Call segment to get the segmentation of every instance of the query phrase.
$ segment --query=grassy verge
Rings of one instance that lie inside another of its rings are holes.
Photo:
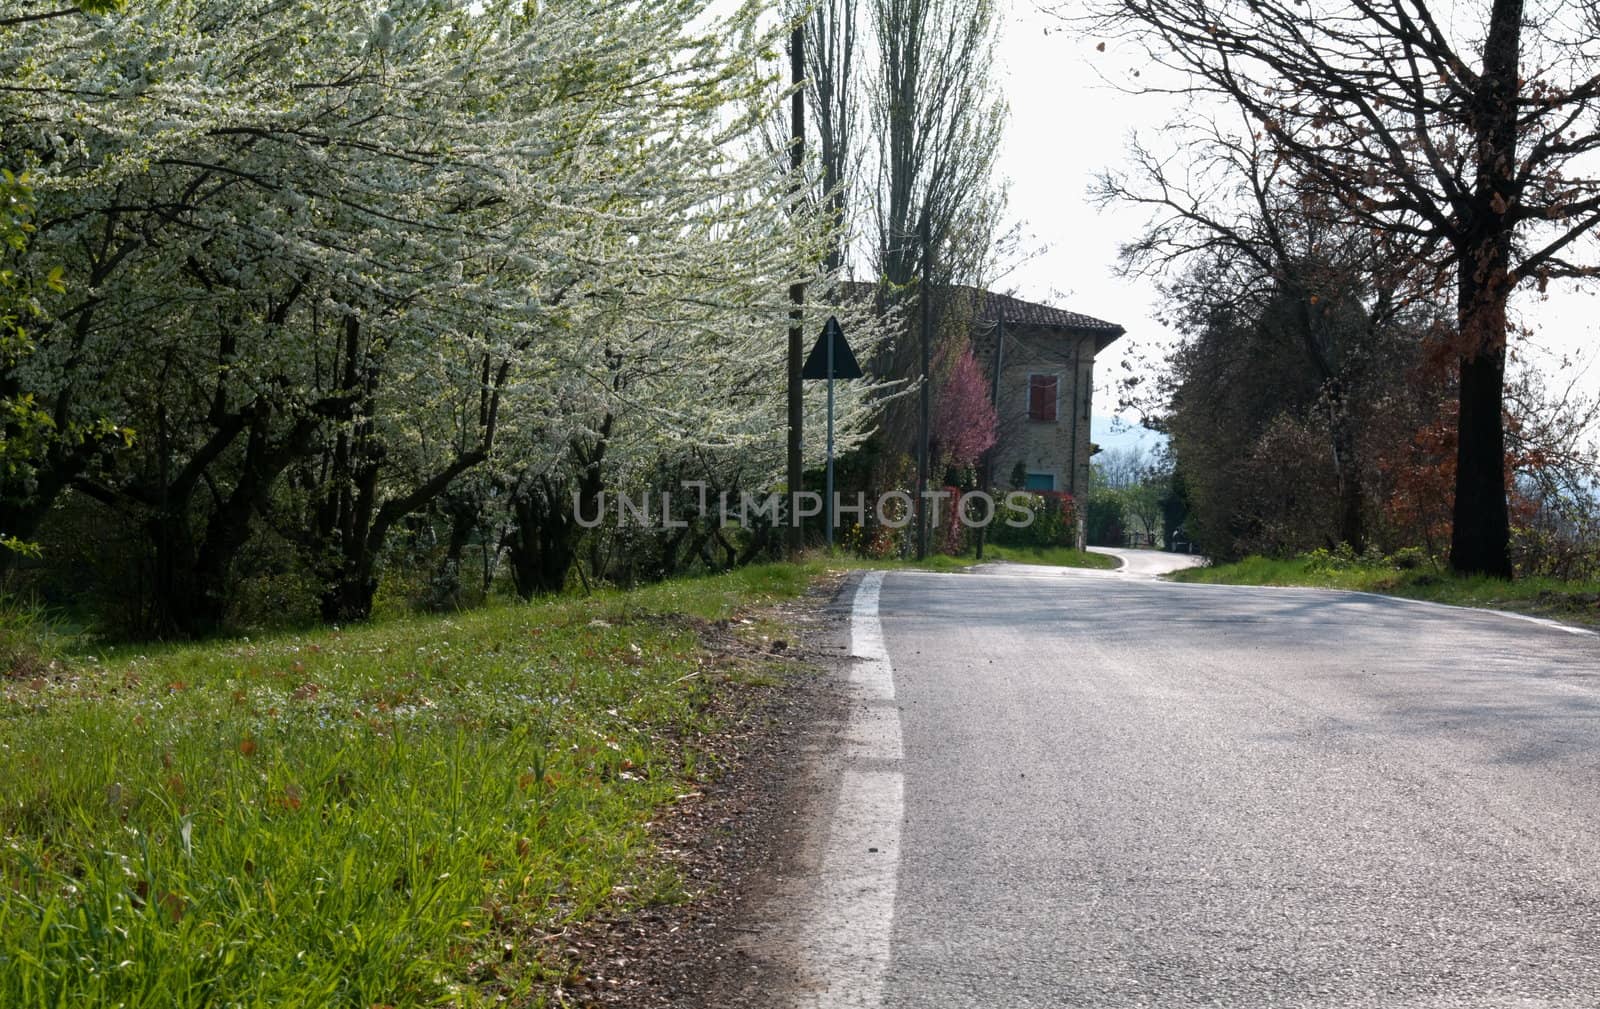
[[[1008,547],[990,544],[985,547],[985,558],[1007,562],[1083,568],[1113,569],[1119,566],[1119,561],[1112,556],[1064,547]]]
[[[832,555],[818,553],[811,563],[834,570],[918,570],[940,573],[962,572],[978,563],[970,554],[959,557],[934,553],[922,560],[893,558],[864,558],[850,554],[839,552]]]
[[[0,678],[0,1006],[273,1007],[478,1005],[532,1001],[560,955],[543,937],[598,910],[673,900],[678,884],[647,858],[646,822],[696,774],[695,734],[709,730],[708,704],[741,671],[708,662],[699,630],[748,607],[798,594],[823,567],[815,561],[530,605],[498,605],[457,616],[397,619],[363,627],[63,659]]]
[[[1331,564],[1312,556],[1278,560],[1254,555],[1237,562],[1182,570],[1169,576],[1174,581],[1231,584],[1306,586],[1368,591],[1451,604],[1508,610],[1590,625],[1600,625],[1600,582],[1576,583],[1543,578],[1520,579],[1512,582],[1480,577],[1460,577],[1428,567],[1400,569],[1391,564],[1348,561]]]
[[[1014,563],[1098,569],[1113,569],[1119,566],[1119,561],[1111,556],[1063,547],[1010,547],[988,544],[985,548],[984,562],[1000,561]],[[881,559],[867,559],[843,553],[833,555],[817,554],[811,564],[839,569],[921,570],[945,573],[964,571],[979,563],[972,549],[961,555],[931,554],[922,561],[895,558]]]

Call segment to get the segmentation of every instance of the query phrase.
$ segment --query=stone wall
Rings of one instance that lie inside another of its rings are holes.
[[[1053,475],[1054,489],[1080,496],[1088,489],[1095,337],[1058,330],[1024,326],[1007,326],[997,407],[999,435],[994,464],[996,485],[1006,488],[1018,459],[1024,462],[1028,473]],[[1029,419],[1030,375],[1056,376],[1057,408],[1054,422]],[[992,382],[995,337],[992,331],[974,337],[973,346],[979,361]]]

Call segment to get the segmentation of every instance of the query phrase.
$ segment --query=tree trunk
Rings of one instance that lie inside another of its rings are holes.
[[[434,577],[429,600],[430,607],[436,611],[446,612],[462,608],[462,579],[461,568],[466,546],[479,525],[479,507],[475,494],[445,495],[443,510],[450,521],[450,531],[445,554]]]
[[[520,599],[528,601],[536,595],[558,593],[564,588],[567,574],[576,556],[577,539],[573,517],[564,512],[566,483],[543,476],[535,480],[514,498],[512,505],[515,525],[510,541],[509,557],[515,589]]]
[[[596,440],[586,446],[575,440],[571,451],[577,468],[576,501],[568,495],[569,482],[547,473],[525,479],[512,498],[515,525],[508,542],[514,585],[518,596],[526,602],[535,595],[559,593],[565,587],[567,576],[576,561],[583,533],[578,514],[588,520],[599,516],[604,480],[602,464],[607,451],[614,417],[608,414],[598,427]],[[575,506],[577,514],[567,510]]]
[[[1469,225],[1456,249],[1459,259],[1458,313],[1461,343],[1457,456],[1450,563],[1455,572],[1511,578],[1509,519],[1506,491],[1503,385],[1507,329],[1506,306],[1514,281],[1509,272],[1515,210],[1519,195],[1515,179],[1522,0],[1494,0],[1484,50],[1484,69],[1471,113],[1477,166],[1473,197],[1464,212]]]
[[[373,557],[367,551],[359,551],[359,556],[347,559],[338,574],[326,587],[321,597],[320,610],[323,620],[330,623],[363,621],[370,617],[377,586],[377,581],[373,568]]]
[[[1340,380],[1327,385],[1328,411],[1334,464],[1339,497],[1338,526],[1339,541],[1347,545],[1359,555],[1366,549],[1365,526],[1365,506],[1361,476],[1358,438],[1349,409],[1348,387]]]
[[[1473,357],[1463,357],[1460,363],[1460,378],[1457,459],[1450,564],[1455,572],[1509,578],[1513,573],[1509,553],[1509,518],[1506,494],[1504,436],[1502,406],[1505,351],[1503,346],[1495,350],[1485,350]]]
[[[1335,435],[1339,496],[1339,539],[1358,554],[1364,552],[1367,546],[1365,530],[1365,505],[1356,438],[1349,428],[1349,418],[1340,418]]]
[[[0,492],[0,533],[25,542],[31,540],[62,494],[85,469],[95,454],[103,447],[109,447],[114,437],[90,438],[69,447],[64,441],[53,445],[32,474],[32,485],[25,490],[22,480]],[[0,576],[4,575],[24,557],[21,553],[0,548]],[[0,426],[0,438],[8,433]]]
[[[1501,578],[1512,578],[1506,478],[1503,408],[1503,384],[1506,349],[1509,247],[1507,239],[1491,234],[1475,244],[1463,258],[1459,290],[1459,314],[1463,352],[1459,364],[1457,448],[1450,559],[1452,569],[1461,574],[1484,574]]]
[[[288,465],[305,452],[320,420],[311,414],[298,418],[277,440],[272,437],[273,408],[262,402],[253,408],[246,448],[238,480],[232,492],[217,504],[207,521],[203,538],[197,546],[194,562],[192,620],[185,632],[197,636],[216,632],[225,622],[234,561],[250,538],[252,516],[268,514],[272,489]]]
[[[201,595],[194,570],[194,545],[187,514],[188,501],[184,500],[158,512],[145,525],[152,548],[150,625],[147,629],[160,639],[195,635],[199,627],[208,623],[202,612]]]
[[[1347,471],[1341,478],[1340,525],[1340,539],[1358,554],[1363,553],[1367,545],[1365,531],[1363,489],[1359,474],[1353,471],[1353,467],[1346,467]]]

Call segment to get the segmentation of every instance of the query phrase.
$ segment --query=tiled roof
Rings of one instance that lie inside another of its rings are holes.
[[[1031,325],[1115,336],[1121,336],[1125,331],[1120,325],[1086,315],[1043,304],[1025,301],[1011,296],[968,287],[961,289],[976,301],[978,308],[977,318],[982,323],[993,323],[1003,318],[1006,324]]]
[[[967,297],[974,306],[976,321],[982,324],[992,324],[1003,318],[1007,325],[1029,325],[1097,335],[1101,347],[1124,334],[1125,330],[1121,325],[1067,310],[969,286],[960,286],[952,290],[959,297]],[[876,289],[872,283],[850,282],[843,285],[846,297],[852,299],[873,297]]]

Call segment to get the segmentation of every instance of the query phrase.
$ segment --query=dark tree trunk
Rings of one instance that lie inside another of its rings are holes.
[[[305,451],[321,420],[314,414],[304,415],[278,437],[272,437],[273,410],[260,400],[244,413],[229,415],[207,443],[176,476],[168,477],[163,469],[155,484],[134,485],[115,492],[83,484],[83,489],[106,504],[153,508],[143,525],[153,552],[151,582],[153,593],[149,630],[160,637],[197,637],[218,632],[226,618],[230,579],[236,557],[248,540],[253,516],[267,513],[271,490],[284,470]],[[195,495],[205,474],[217,459],[236,439],[240,429],[249,431],[233,490],[215,502],[198,537],[195,532]]]
[[[1457,460],[1450,560],[1452,568],[1459,573],[1509,578],[1513,575],[1509,552],[1509,519],[1506,492],[1503,416],[1502,412],[1504,347],[1460,360],[1460,377]]]
[[[305,453],[322,420],[314,414],[303,415],[275,439],[271,431],[273,410],[259,402],[251,421],[245,454],[238,480],[232,492],[218,503],[208,519],[203,540],[198,545],[194,562],[194,621],[187,631],[192,634],[212,633],[221,627],[227,615],[227,602],[234,561],[249,539],[252,517],[268,513],[272,489],[289,465]]]
[[[361,353],[361,321],[352,315],[345,321],[345,366],[343,388],[358,393],[360,421],[336,440],[329,470],[336,491],[326,497],[317,521],[325,584],[320,606],[322,618],[328,622],[363,620],[370,616],[377,585],[377,564],[393,525],[431,504],[450,489],[456,479],[488,458],[494,444],[500,394],[511,371],[508,360],[496,366],[486,354],[482,363],[476,446],[460,448],[454,459],[403,494],[388,496],[380,486],[380,477],[389,455],[373,422],[382,374],[383,341],[372,340],[359,367],[356,363]]]
[[[451,523],[445,554],[434,577],[430,600],[430,607],[441,612],[458,609],[462,606],[462,562],[466,547],[479,525],[480,510],[476,494],[450,494],[445,497],[444,510]]]
[[[1357,438],[1351,428],[1352,420],[1344,414],[1345,404],[1341,402],[1334,408],[1339,412],[1334,421],[1334,442],[1339,494],[1339,539],[1358,554],[1366,549],[1364,488],[1361,477]]]
[[[1505,462],[1503,385],[1507,330],[1506,305],[1514,283],[1510,270],[1513,213],[1519,197],[1515,178],[1522,0],[1494,0],[1484,50],[1484,69],[1472,112],[1477,169],[1471,204],[1463,209],[1468,225],[1458,246],[1458,311],[1461,345],[1457,455],[1450,564],[1457,573],[1512,578]]]
[[[1474,249],[1477,269],[1462,268],[1460,288],[1461,337],[1468,350],[1460,359],[1456,465],[1450,562],[1455,572],[1509,578],[1513,575],[1510,558],[1503,404],[1506,327],[1506,303],[1510,288],[1506,275],[1509,250],[1503,241],[1488,238]]]
[[[331,623],[361,621],[370,618],[377,586],[377,580],[374,573],[374,559],[364,551],[358,551],[358,556],[346,558],[333,579],[324,589],[320,602],[320,612],[324,621]]]
[[[744,551],[737,559],[737,566],[747,565],[771,550],[773,545],[772,526],[765,522],[757,523],[748,540]]]
[[[572,452],[578,470],[574,496],[567,481],[548,474],[528,478],[511,498],[515,523],[508,544],[514,586],[519,597],[526,601],[536,595],[561,592],[576,559],[584,530],[573,508],[587,520],[596,518],[601,508],[601,496],[604,486],[602,467],[614,418],[605,416],[591,445],[573,443]]]
[[[458,572],[465,549],[478,523],[478,510],[474,501],[455,501],[450,504],[451,528],[445,556],[446,563]]]
[[[31,539],[60,496],[81,476],[94,456],[121,441],[121,432],[91,437],[75,443],[66,436],[74,421],[78,368],[83,362],[83,351],[96,314],[92,306],[81,311],[71,327],[62,387],[48,408],[56,432],[44,456],[34,464],[31,481],[21,480],[0,488],[0,534],[26,542]],[[16,398],[25,391],[18,373],[9,367],[0,372],[0,401]],[[102,282],[111,268],[101,261],[90,269],[89,287]],[[0,575],[4,575],[21,555],[0,547]],[[0,440],[8,440],[19,434],[10,418],[0,416]]]
[[[373,422],[382,375],[383,341],[371,340],[363,355],[361,321],[352,315],[345,320],[343,389],[355,393],[361,419],[336,439],[328,469],[333,488],[319,510],[317,525],[324,587],[320,603],[321,617],[329,622],[366,620],[370,615],[377,586],[377,562],[394,524],[432,503],[449,490],[456,478],[487,459],[495,437],[499,397],[511,367],[505,361],[496,369],[486,355],[482,367],[477,446],[461,450],[452,461],[402,495],[385,496],[379,479],[389,456]]]
[[[206,619],[194,567],[194,543],[186,512],[187,501],[178,506],[165,509],[149,519],[144,526],[152,548],[150,625],[148,630],[161,638],[193,636],[214,625]]]
[[[566,512],[565,482],[541,475],[513,499],[512,508],[515,524],[509,543],[509,557],[515,589],[520,599],[527,601],[536,595],[559,593],[565,586],[567,576],[576,557],[578,540],[576,525],[572,516]]]
[[[235,356],[237,336],[227,328],[219,334],[216,381],[205,422],[210,432],[179,467],[174,454],[166,410],[159,406],[156,413],[156,476],[124,486],[119,493],[128,501],[154,510],[145,525],[155,552],[153,629],[159,634],[194,637],[215,633],[225,623],[233,562],[249,538],[252,516],[267,513],[271,489],[292,461],[305,453],[323,417],[337,414],[344,404],[336,400],[317,402],[274,436],[274,423],[281,415],[269,398],[259,395],[241,406],[233,406],[227,363]],[[272,324],[283,324],[303,287],[297,283],[269,314]],[[202,510],[194,500],[203,483],[212,489],[212,504],[199,537],[194,527]],[[218,488],[218,468],[233,478],[233,488],[224,495]],[[241,435],[246,437],[236,465],[218,466],[232,455]]]
[[[1340,517],[1340,535],[1342,542],[1348,544],[1352,550],[1359,554],[1365,551],[1367,545],[1365,529],[1365,519],[1362,481],[1356,472],[1347,472],[1342,481],[1341,488]]]
[[[371,341],[364,351],[361,318],[351,314],[344,319],[343,371],[339,387],[358,396],[358,421],[335,437],[329,469],[330,490],[319,510],[318,527],[323,589],[320,600],[320,614],[326,622],[362,620],[370,616],[376,583],[370,539],[378,492],[378,476],[387,452],[377,439],[372,422],[381,375],[382,341]]]

